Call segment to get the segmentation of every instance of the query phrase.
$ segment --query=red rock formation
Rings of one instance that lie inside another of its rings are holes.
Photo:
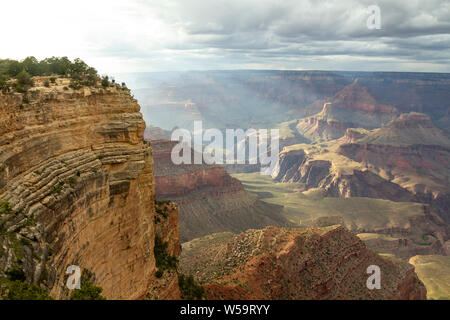
[[[229,187],[230,192],[234,191],[236,192],[244,190],[241,184],[237,179],[232,178],[223,167],[212,167],[210,168],[199,168],[198,170],[176,175],[168,176],[156,176],[155,179],[156,187],[155,187],[157,196],[165,198],[173,196],[177,197],[182,196],[203,188],[214,187]]]
[[[324,190],[324,195],[334,197],[340,197],[344,198],[355,197],[366,197],[386,199],[394,201],[411,201],[416,200],[412,194],[398,185],[382,178],[376,174],[368,170],[358,170],[354,169],[351,174],[345,174],[336,172],[331,169],[332,161],[311,159],[302,149],[296,150],[283,151],[280,155],[279,168],[273,174],[274,180],[282,182],[299,182],[304,183],[306,189],[315,188],[319,187]]]
[[[448,183],[450,176],[450,140],[446,133],[434,127],[428,116],[421,114],[412,113],[403,115],[383,128],[367,132],[359,136],[347,139],[349,143],[345,143],[339,146],[338,153],[378,171],[383,171],[395,182],[416,196],[417,200],[434,205],[441,212],[441,216],[448,222],[450,218],[447,211],[450,207],[450,191]]]
[[[223,166],[213,165],[182,164],[178,165],[173,164],[171,158],[171,149],[179,142],[164,140],[153,140],[151,142],[155,163],[155,190],[157,197],[161,198],[176,197],[183,196],[197,190],[205,188],[226,187],[230,193],[235,192],[243,191],[242,185],[238,180],[231,177],[227,172]]]
[[[426,290],[415,274],[412,266],[404,262],[383,258],[367,250],[363,242],[342,227],[335,226],[321,229],[286,229],[271,227],[261,230],[249,230],[238,235],[226,234],[213,235],[183,244],[182,264],[184,272],[192,274],[205,284],[207,298],[212,299],[393,299],[426,299]],[[371,265],[378,265],[381,270],[381,290],[371,290],[366,287],[368,276],[367,267]]]
[[[395,118],[399,114],[395,108],[390,106],[380,105],[370,93],[368,88],[361,86],[356,82],[346,87],[337,93],[331,101],[324,103],[322,111],[316,115],[300,120],[296,127],[299,133],[312,141],[321,140],[332,140],[343,136],[348,128],[362,128],[371,129],[379,127]]]

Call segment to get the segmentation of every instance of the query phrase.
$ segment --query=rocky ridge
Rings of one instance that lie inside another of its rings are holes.
[[[260,230],[249,230],[238,235],[228,233],[212,235],[183,244],[182,264],[184,272],[193,274],[203,284],[208,299],[383,299],[426,299],[426,290],[415,274],[412,266],[407,263],[382,257],[369,251],[359,238],[339,226],[317,229],[294,229],[271,227]],[[370,290],[366,287],[367,269],[371,265],[378,265],[382,273],[381,290]]]

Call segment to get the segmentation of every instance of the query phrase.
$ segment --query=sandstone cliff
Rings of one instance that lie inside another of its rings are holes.
[[[0,241],[4,251],[0,258],[0,272],[15,268],[24,269],[27,279],[50,289],[55,298],[65,298],[68,294],[65,287],[66,269],[69,265],[77,265],[94,273],[97,285],[103,287],[106,298],[121,299],[144,298],[152,289],[156,268],[153,250],[155,235],[154,185],[152,151],[142,140],[145,124],[136,100],[131,97],[128,89],[113,84],[109,88],[93,87],[84,87],[80,90],[68,89],[69,79],[58,79],[48,88],[42,85],[46,77],[34,79],[36,86],[26,94],[13,93],[0,96],[0,200],[10,203],[14,214],[0,216],[3,232]],[[177,283],[172,275],[167,281],[173,289],[172,297],[176,297]],[[173,218],[169,224],[173,234],[177,234]]]
[[[155,230],[155,234],[160,240],[162,244],[166,244],[166,255],[179,258],[181,252],[181,248],[178,230],[178,207],[175,203],[167,201],[155,201],[155,209],[156,213],[154,217]],[[177,268],[166,268],[166,270],[159,270],[163,272],[162,276],[153,277],[145,297],[147,299],[156,299],[160,300],[175,299],[180,299],[181,295],[178,283],[178,272]]]
[[[423,285],[418,279],[412,266],[400,261],[384,258],[367,250],[363,242],[342,227],[333,226],[319,229],[287,229],[271,227],[261,230],[249,230],[238,235],[228,233],[212,235],[183,244],[182,264],[184,272],[191,273],[204,284],[208,299],[234,299],[238,298],[253,299],[425,299],[426,291]],[[366,287],[367,269],[371,265],[378,265],[381,271],[381,289],[370,290]]]

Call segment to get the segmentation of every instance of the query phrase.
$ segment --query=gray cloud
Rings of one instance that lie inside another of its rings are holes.
[[[367,70],[376,70],[381,67],[405,71],[450,71],[449,63],[450,29],[450,2],[444,0],[418,1],[358,1],[352,0],[336,1],[288,0],[284,1],[270,0],[218,0],[214,1],[194,0],[167,0],[163,6],[142,2],[138,3],[153,11],[169,25],[185,34],[183,41],[168,43],[165,48],[175,52],[177,66],[181,64],[181,68],[201,67],[200,62],[207,59],[218,62],[217,68],[253,65],[270,68],[299,68],[330,69],[356,68]],[[367,7],[373,4],[379,5],[381,12],[382,30],[369,30],[365,24],[369,15]],[[333,64],[329,62],[336,56],[340,57]],[[315,63],[304,59],[313,59]],[[183,67],[183,60],[188,63]]]
[[[51,12],[51,16],[63,21],[68,37],[59,36],[57,42],[62,47],[77,48],[77,54],[89,62],[96,64],[101,71],[110,72],[121,66],[120,71],[137,71],[258,68],[277,69],[385,70],[400,71],[433,71],[450,72],[450,0],[413,1],[409,0],[323,0],[161,0],[106,1],[102,3],[81,0],[71,11],[72,19],[65,19],[63,12]],[[378,5],[381,10],[381,30],[369,30],[366,25],[369,14],[366,9],[370,5]],[[42,15],[54,4],[49,0],[42,0],[35,9],[43,11],[30,14],[28,20],[30,24],[36,25],[48,19],[31,20]],[[51,41],[42,45],[42,54],[52,55]],[[22,38],[11,29],[11,41]],[[48,43],[48,53],[44,50]]]

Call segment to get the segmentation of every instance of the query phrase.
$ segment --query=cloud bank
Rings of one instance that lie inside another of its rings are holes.
[[[2,5],[3,9],[0,15],[0,23],[4,32],[0,54],[2,58],[22,58],[31,55],[41,58],[52,55],[80,57],[105,73],[152,71],[229,69],[307,69],[342,70],[450,72],[450,2],[445,0],[414,1],[332,0],[319,1],[307,0],[239,0],[89,1],[62,1],[42,0],[38,1],[10,1]],[[366,9],[371,5],[379,5],[381,16],[381,29],[368,29],[366,22],[370,14]]]

